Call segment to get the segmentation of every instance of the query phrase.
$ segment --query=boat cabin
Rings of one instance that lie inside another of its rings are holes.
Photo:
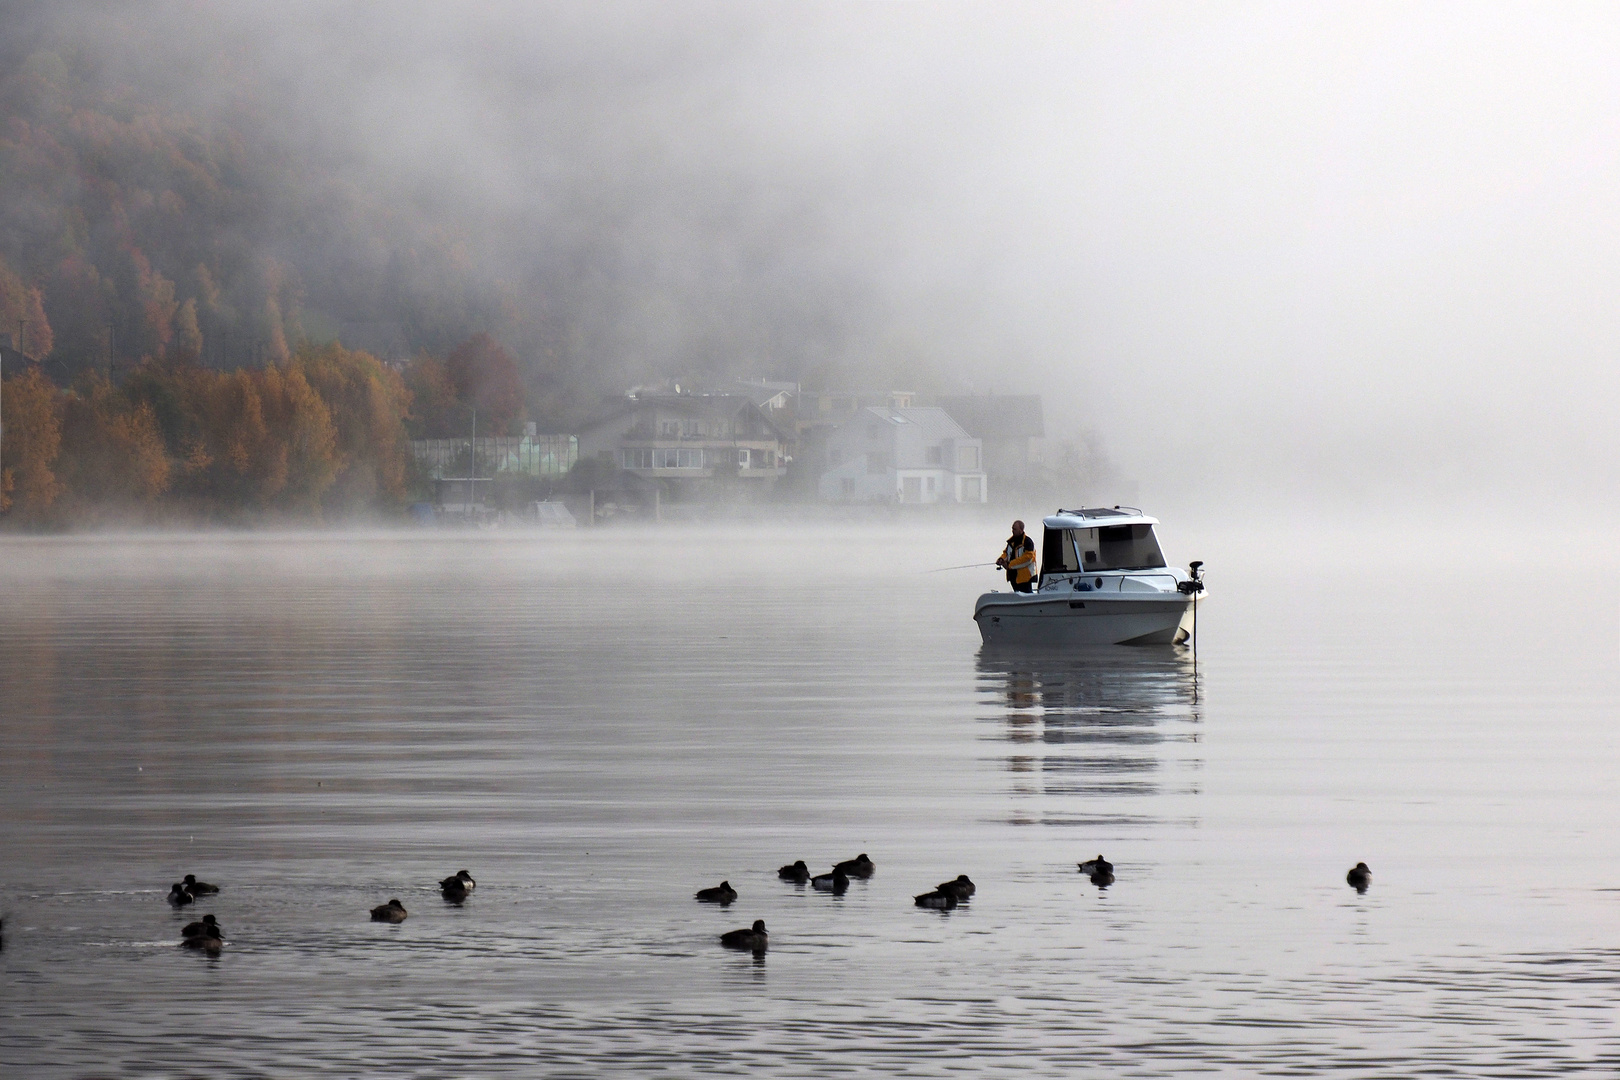
[[[1157,520],[1130,509],[1114,508],[1088,508],[1077,510],[1061,510],[1043,520],[1044,530],[1041,566],[1042,583],[1055,575],[1072,575],[1112,571],[1138,571],[1166,568],[1166,563],[1154,532]]]

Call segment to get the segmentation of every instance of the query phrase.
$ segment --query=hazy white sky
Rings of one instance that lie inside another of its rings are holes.
[[[1044,392],[1053,436],[1093,427],[1147,496],[1199,491],[1209,500],[1368,499],[1393,495],[1450,502],[1553,497],[1613,502],[1620,477],[1620,304],[1620,8],[1599,4],[603,3],[582,4],[338,5],[178,9],[183,21],[214,18],[280,65],[302,107],[355,135],[378,179],[484,233],[489,251],[521,260],[525,244],[577,232],[611,238],[661,286],[642,310],[617,312],[653,353],[713,316],[701,276],[723,266],[744,277],[758,258],[856,281],[866,306],[847,337],[851,355],[909,349],[936,356],[979,390]]]

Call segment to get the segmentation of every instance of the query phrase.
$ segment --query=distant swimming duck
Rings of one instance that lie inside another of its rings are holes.
[[[729,881],[723,881],[719,886],[701,889],[695,894],[695,898],[700,901],[717,903],[723,906],[728,905],[737,899],[739,894],[729,885]]]
[[[167,898],[169,903],[174,906],[179,907],[192,904],[195,898],[186,888],[184,884],[176,881],[172,886]]]
[[[440,882],[441,893],[445,900],[457,903],[464,901],[476,887],[476,883],[466,870],[460,870],[455,876],[444,879]]]
[[[1366,891],[1370,884],[1371,873],[1367,865],[1363,862],[1359,862],[1347,873],[1346,882],[1357,890],[1358,894]]]
[[[218,956],[223,945],[222,932],[211,916],[205,916],[204,920],[198,923],[190,924],[182,930],[182,939],[180,943],[182,947],[206,952],[211,956]]]
[[[875,870],[875,865],[865,852],[852,859],[837,863],[834,870],[842,870],[848,877],[870,878]]]
[[[802,885],[809,880],[811,875],[806,864],[803,860],[798,860],[794,864],[782,866],[778,872],[780,879],[791,881]]]
[[[977,886],[964,874],[952,881],[944,882],[937,886],[936,891],[954,896],[959,900],[964,900],[974,895]]]
[[[935,891],[918,895],[914,898],[915,906],[943,910],[952,910],[958,905],[958,899],[956,895],[941,891]]]
[[[814,876],[809,883],[817,890],[831,892],[836,895],[842,895],[847,891],[849,884],[849,879],[842,869],[835,868],[832,873]]]
[[[752,950],[756,952],[764,951],[768,946],[768,934],[763,920],[756,920],[750,929],[740,929],[727,932],[721,936],[721,943],[728,948]]]
[[[1079,863],[1079,872],[1089,875],[1106,874],[1112,875],[1115,866],[1106,860],[1103,856],[1099,855],[1094,859]]]
[[[188,891],[195,897],[199,896],[216,894],[221,890],[215,885],[197,881],[194,875],[188,874],[183,878],[183,883]]]
[[[387,904],[374,907],[370,912],[371,922],[385,922],[395,924],[402,923],[407,917],[407,911],[397,898],[390,900]]]

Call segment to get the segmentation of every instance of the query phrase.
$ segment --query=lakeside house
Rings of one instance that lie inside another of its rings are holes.
[[[580,459],[603,459],[634,475],[659,482],[673,499],[696,498],[722,495],[748,497],[769,492],[786,472],[788,434],[752,396],[737,394],[678,394],[646,393],[627,399],[581,426],[578,437]]]
[[[973,395],[969,396],[941,396],[937,403],[972,436],[981,440],[984,452],[984,470],[1002,497],[1041,481],[1046,471],[1043,405],[1040,395]]]
[[[471,476],[488,479],[501,472],[524,474],[537,477],[560,477],[566,475],[579,459],[578,439],[572,435],[539,434],[535,422],[526,423],[524,435],[471,438],[415,439],[410,444],[413,456],[433,479],[461,479]]]
[[[983,468],[983,445],[940,407],[867,407],[825,436],[819,492],[824,500],[846,502],[885,502],[905,504],[982,503],[988,501],[988,479]]]

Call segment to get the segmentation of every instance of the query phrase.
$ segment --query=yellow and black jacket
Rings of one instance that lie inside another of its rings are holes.
[[[1034,541],[1027,533],[1021,537],[1009,537],[1002,554],[1007,572],[1007,579],[1010,583],[1019,584],[1030,582],[1035,572],[1036,555]]]

